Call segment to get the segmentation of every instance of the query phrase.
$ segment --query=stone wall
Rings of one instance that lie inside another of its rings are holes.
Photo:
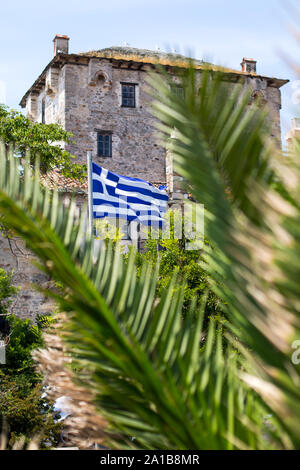
[[[47,276],[38,269],[32,262],[38,259],[27,249],[23,240],[17,237],[11,238],[6,237],[0,234],[0,267],[7,272],[13,272],[13,284],[20,288],[19,292],[14,298],[9,310],[12,313],[22,318],[28,318],[34,321],[38,314],[47,314],[52,312],[56,308],[53,300],[47,299],[33,287],[36,285],[43,288],[49,288],[52,284]],[[79,216],[81,210],[86,207],[87,201],[87,195],[83,192],[76,194],[76,203],[78,210],[75,216]],[[63,203],[67,205],[70,201],[72,196],[70,192],[61,191]]]
[[[87,149],[92,148],[94,161],[108,169],[130,176],[142,178],[154,182],[165,182],[165,151],[158,143],[154,126],[155,121],[149,110],[149,97],[147,93],[146,73],[141,71],[113,68],[109,62],[92,59],[88,67],[72,65],[65,65],[66,115],[66,129],[74,133],[76,143],[68,147],[68,150],[77,156],[78,161],[85,163]],[[112,158],[101,158],[97,156],[97,131],[112,131]],[[126,108],[121,106],[121,82],[127,82],[136,83],[136,108]]]
[[[147,71],[114,66],[111,61],[99,58],[90,58],[88,62],[67,63],[60,68],[47,70],[44,88],[37,94],[30,94],[26,103],[26,113],[33,120],[41,122],[42,116],[42,103],[45,102],[45,117],[47,123],[57,123],[74,134],[74,144],[65,147],[77,157],[78,162],[86,163],[86,153],[88,149],[93,149],[93,160],[108,169],[128,176],[142,178],[152,182],[168,182],[172,204],[180,204],[186,196],[182,188],[182,179],[174,173],[171,159],[157,140],[154,119],[150,112],[151,100],[147,92]],[[25,248],[23,243],[20,239],[9,240],[0,238],[0,266],[7,270],[14,270],[14,283],[22,289],[12,305],[12,312],[22,317],[34,318],[37,313],[45,313],[52,310],[52,305],[33,289],[31,284],[36,282],[40,285],[47,284],[47,278],[30,263],[31,256]],[[281,94],[279,89],[268,85],[268,80],[262,77],[245,76],[244,91],[250,87],[253,91],[251,102],[259,99],[270,107],[272,124],[272,136],[280,143],[280,122]],[[112,131],[112,158],[97,157],[97,131]],[[121,82],[136,83],[136,108],[125,108],[121,106]],[[87,200],[83,194],[78,200],[79,206]],[[228,82],[229,92],[236,84]],[[199,72],[199,84],[201,80],[201,72]]]
[[[49,279],[31,263],[34,258],[26,248],[23,241],[18,238],[7,238],[0,235],[0,267],[7,272],[13,272],[13,284],[20,289],[19,293],[15,296],[9,310],[12,313],[22,318],[27,318],[34,320],[37,314],[45,314],[53,311],[53,304],[35,289],[33,287],[33,283],[41,287],[45,287],[49,285]]]
[[[65,127],[65,69],[60,70],[50,67],[47,72],[44,88],[37,94],[32,92],[29,96],[26,102],[26,116],[33,121],[42,122],[42,104],[44,101],[45,107],[45,123],[55,123]]]
[[[281,101],[281,92],[278,88],[268,85],[268,80],[260,77],[251,77],[247,76],[245,82],[244,86],[245,90],[252,89],[252,96],[249,104],[256,102],[256,100],[259,105],[259,102],[262,106],[266,105],[269,111],[269,118],[271,126],[271,136],[275,141],[279,145],[281,145],[281,130],[280,111],[282,106]]]
[[[164,182],[166,178],[165,151],[158,141],[155,127],[156,121],[150,112],[151,100],[148,94],[147,71],[117,67],[107,60],[99,58],[91,58],[88,63],[67,63],[59,70],[48,70],[44,88],[35,100],[28,99],[28,109],[36,108],[35,118],[40,122],[42,101],[45,100],[46,110],[45,114],[47,123],[52,122],[58,123],[74,134],[74,144],[65,147],[77,157],[78,162],[86,163],[86,153],[88,149],[93,149],[93,160],[108,169],[129,176],[142,178],[152,182]],[[268,79],[261,77],[245,76],[244,91],[250,87],[253,91],[251,102],[259,98],[261,102],[268,105],[271,112],[270,117],[272,121],[272,136],[280,143],[280,122],[281,94],[279,89],[268,85]],[[112,157],[101,158],[97,156],[97,131],[110,131],[112,135]],[[121,82],[136,83],[136,108],[127,108],[121,106]],[[234,87],[235,83],[228,83],[229,90]],[[201,71],[199,71],[199,83],[201,79]]]

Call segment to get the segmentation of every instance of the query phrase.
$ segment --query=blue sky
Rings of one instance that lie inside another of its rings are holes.
[[[283,133],[289,128],[291,116],[299,114],[297,107],[292,103],[293,84],[297,77],[283,58],[282,54],[296,61],[300,54],[300,44],[294,38],[291,31],[292,24],[300,29],[300,0],[253,0],[246,2],[239,0],[64,0],[25,1],[15,0],[1,4],[0,54],[0,100],[5,86],[6,104],[17,109],[20,99],[52,57],[53,51],[52,40],[56,33],[70,35],[70,52],[79,52],[127,43],[134,47],[168,50],[173,48],[183,53],[191,51],[196,58],[203,58],[218,64],[239,69],[241,60],[244,56],[258,59],[258,73],[271,76],[290,79],[292,83],[283,89],[283,102],[282,119]],[[299,4],[298,14],[291,6]]]

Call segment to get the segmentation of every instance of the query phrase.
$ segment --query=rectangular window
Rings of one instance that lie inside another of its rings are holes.
[[[172,84],[171,87],[171,89],[175,96],[180,98],[184,99],[185,95],[185,92],[183,87],[179,85],[175,84]]]
[[[41,122],[44,123],[45,123],[45,99],[43,99],[41,105]]]
[[[136,107],[136,98],[135,93],[136,95],[136,89],[135,91],[136,85],[134,84],[127,83],[123,83],[121,84],[122,88],[122,107]]]
[[[109,132],[98,132],[97,137],[97,152],[98,156],[103,157],[112,157],[112,134]]]

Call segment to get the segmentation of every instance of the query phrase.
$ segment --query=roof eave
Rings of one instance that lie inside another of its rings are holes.
[[[98,52],[98,55],[70,54],[59,53],[53,57],[53,58],[47,65],[39,76],[28,90],[24,95],[21,100],[19,104],[23,109],[26,105],[27,98],[38,86],[42,80],[44,80],[48,68],[56,64],[61,62],[66,63],[72,58],[76,60],[84,58],[88,59],[95,58],[107,60],[111,60],[127,62],[132,62],[132,58],[119,58],[109,57],[106,55],[100,56]],[[224,73],[236,79],[243,77],[257,78],[267,80],[269,86],[274,87],[279,89],[290,81],[290,80],[281,79],[243,72],[227,70],[225,68]],[[222,70],[222,67],[202,65],[204,66],[197,65],[197,69],[201,70],[207,68],[213,71]],[[167,67],[177,67],[181,68],[184,66],[175,63],[173,64],[160,64]],[[152,61],[147,62],[142,61],[145,65],[152,66],[156,64]]]
[[[48,63],[42,72],[38,77],[33,84],[27,91],[22,98],[19,104],[23,109],[26,105],[26,100],[30,93],[35,89],[42,79],[44,79],[47,71],[49,67],[63,59],[65,59],[69,56],[68,54],[58,53],[58,54],[54,56],[52,60]]]

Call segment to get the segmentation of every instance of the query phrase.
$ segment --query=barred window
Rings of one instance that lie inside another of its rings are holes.
[[[134,84],[127,83],[123,83],[121,84],[122,88],[122,107],[136,107],[136,98],[135,93],[136,95],[136,89],[135,91],[136,85]]]
[[[183,87],[177,84],[172,84],[171,87],[171,89],[173,93],[175,96],[183,99],[185,96],[185,91]]]
[[[97,137],[97,152],[98,156],[103,157],[112,157],[112,134],[108,132],[98,132]]]

